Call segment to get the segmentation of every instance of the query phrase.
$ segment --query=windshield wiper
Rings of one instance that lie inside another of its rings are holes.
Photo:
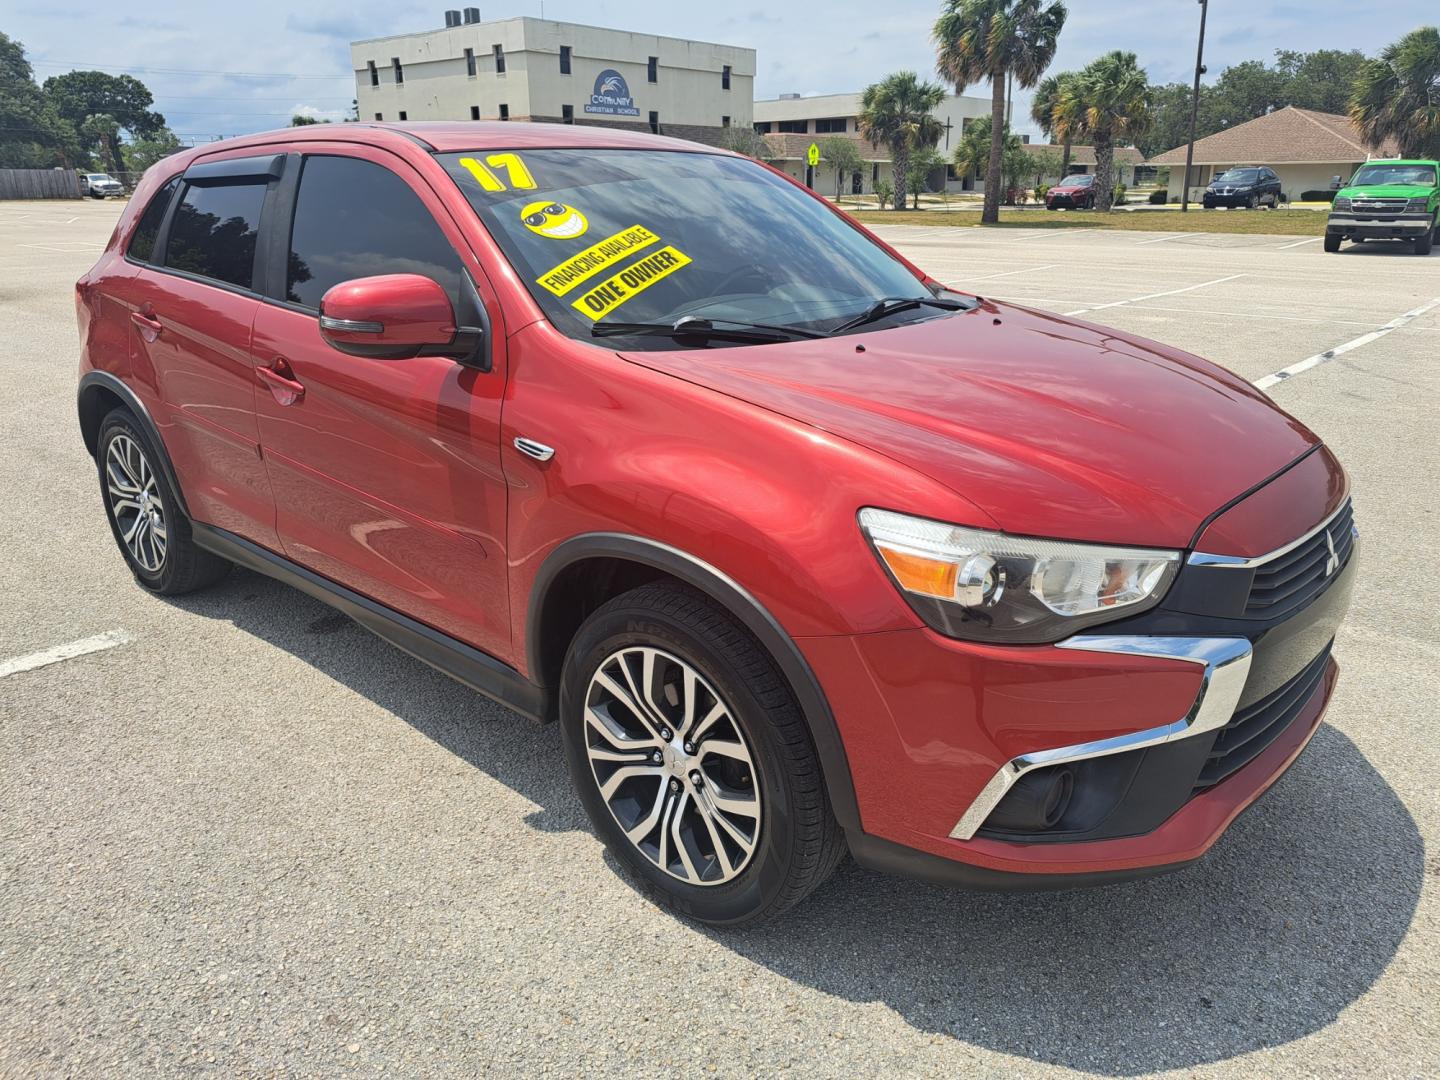
[[[829,336],[823,332],[791,327],[724,319],[713,320],[696,316],[684,316],[671,323],[597,323],[592,328],[592,336],[601,337],[633,334],[658,336],[716,338],[725,340],[762,343],[808,338],[820,338]]]
[[[925,306],[931,306],[953,311],[967,309],[969,305],[961,301],[945,299],[932,296],[920,297],[885,297],[874,302],[870,308],[860,315],[832,329],[830,334],[836,334],[868,324],[902,311]]]

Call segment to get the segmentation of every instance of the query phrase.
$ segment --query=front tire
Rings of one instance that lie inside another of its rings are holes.
[[[1432,223],[1432,227],[1421,236],[1415,239],[1413,246],[1414,253],[1418,255],[1427,255],[1431,252],[1435,238],[1435,233],[1440,230],[1440,223]]]
[[[212,584],[226,575],[232,564],[198,547],[192,539],[189,523],[163,471],[155,466],[161,460],[150,438],[128,410],[117,408],[105,417],[98,433],[96,459],[103,502],[114,538],[137,582],[145,589],[163,595],[180,595]]]
[[[816,752],[798,705],[772,658],[746,629],[699,592],[674,584],[651,584],[612,599],[587,618],[570,646],[560,688],[560,717],[569,773],[599,838],[654,901],[708,924],[736,926],[774,916],[799,902],[827,878],[845,853],[843,835],[830,809]]]
[[[1335,253],[1340,250],[1341,242],[1341,236],[1334,234],[1325,234],[1323,241],[1323,250],[1328,253]]]

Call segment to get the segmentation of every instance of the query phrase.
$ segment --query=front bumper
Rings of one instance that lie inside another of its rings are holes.
[[[1202,195],[1202,204],[1204,208],[1227,207],[1247,207],[1252,199],[1258,200],[1259,196],[1253,191],[1238,193],[1220,194],[1207,191]]]
[[[954,641],[924,629],[842,638],[802,638],[801,645],[828,694],[848,752],[864,831],[849,837],[856,860],[874,867],[978,887],[1051,888],[1165,872],[1196,860],[1295,761],[1319,725],[1339,672],[1328,650],[1348,604],[1359,561],[1353,551],[1316,597],[1271,623],[1161,608],[1051,646],[994,646]],[[1079,762],[1093,812],[1054,833],[1025,836],[985,826],[986,819],[1019,778],[1032,771]],[[1198,578],[1227,572],[1221,564],[1188,567],[1192,588],[1171,595],[1193,598]],[[1244,740],[1249,747],[1234,756],[1225,748]]]
[[[1046,196],[1047,209],[1076,208],[1088,200],[1091,196],[1051,195]]]
[[[1423,213],[1413,213],[1378,215],[1366,215],[1331,213],[1327,221],[1326,233],[1348,239],[1413,239],[1423,236],[1426,231],[1433,226],[1433,217]]]

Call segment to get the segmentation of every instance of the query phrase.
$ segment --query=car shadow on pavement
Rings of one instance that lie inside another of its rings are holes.
[[[1197,1066],[1297,1040],[1330,1024],[1380,978],[1402,942],[1417,906],[1425,871],[1423,842],[1405,805],[1349,738],[1326,724],[1294,767],[1197,865],[1179,873],[1132,883],[1054,893],[989,893],[962,891],[865,871],[847,861],[828,884],[788,915],[743,932],[694,928],[734,953],[798,983],[846,1000],[886,1005],[917,1030],[1025,1058],[1118,1077]],[[567,780],[557,730],[521,718],[410,659],[307,596],[241,570],[217,589],[168,601],[190,612],[230,621],[377,703],[452,753],[541,806],[526,822],[546,832],[589,828]]]

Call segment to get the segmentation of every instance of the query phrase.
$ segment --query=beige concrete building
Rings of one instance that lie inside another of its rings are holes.
[[[774,164],[803,181],[807,175],[805,152],[811,142],[822,143],[828,138],[842,136],[856,140],[863,168],[839,179],[841,190],[846,194],[872,193],[877,183],[895,184],[888,147],[871,145],[858,132],[862,93],[805,96],[794,94],[754,102],[754,127],[765,136],[775,153]],[[948,160],[957,140],[973,119],[990,116],[991,99],[950,94],[933,113],[944,131],[935,149]],[[930,188],[938,190],[942,182],[950,191],[983,190],[983,182],[949,175],[954,170],[936,170]],[[823,161],[813,172],[814,190],[834,196],[837,178],[832,167]]]
[[[714,144],[727,126],[751,126],[756,52],[752,49],[524,17],[482,23],[476,8],[445,12],[446,27],[409,34],[354,42],[350,45],[360,120],[524,120],[639,128]]]
[[[1286,107],[1195,141],[1190,179],[1190,201],[1200,201],[1210,180],[1233,166],[1268,166],[1280,177],[1286,198],[1298,201],[1305,191],[1330,191],[1346,183],[1360,165],[1373,157],[1391,157],[1399,151],[1393,140],[1377,148],[1369,147],[1349,117],[1293,107]],[[1170,166],[1169,198],[1179,201],[1187,148],[1183,145],[1150,158],[1149,165]]]

